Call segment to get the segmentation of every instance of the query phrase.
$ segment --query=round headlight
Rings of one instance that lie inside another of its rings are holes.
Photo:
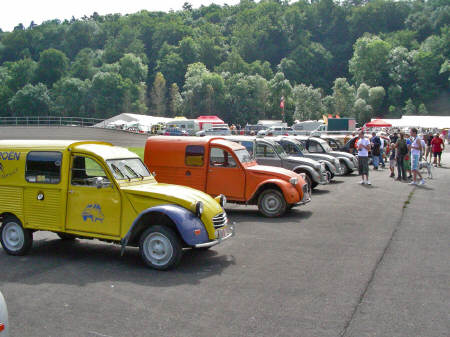
[[[201,217],[202,214],[204,209],[203,203],[200,201],[199,200],[196,204],[196,215],[199,217]]]
[[[227,200],[225,195],[221,194],[220,197],[220,205],[223,207],[225,207]]]
[[[290,178],[289,182],[290,180],[290,182],[293,186],[297,185],[298,181],[298,178],[294,177]]]

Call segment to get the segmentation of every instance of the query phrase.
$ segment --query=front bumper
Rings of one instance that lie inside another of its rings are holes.
[[[221,243],[223,241],[235,236],[235,227],[234,222],[233,224],[225,226],[221,228],[217,229],[218,234],[218,238],[215,240],[199,244],[194,245],[193,247],[196,248],[205,248],[214,246]]]

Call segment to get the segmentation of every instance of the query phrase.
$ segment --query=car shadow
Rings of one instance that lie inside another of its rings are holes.
[[[141,259],[138,248],[127,247],[123,256],[120,255],[121,251],[121,246],[90,240],[65,241],[58,239],[50,239],[34,240],[32,251],[26,256],[20,257],[8,255],[0,248],[0,268],[9,272],[3,273],[2,282],[20,283],[30,285],[45,283],[68,284],[83,286],[93,283],[102,282],[120,283],[127,282],[157,287],[168,287],[185,284],[199,284],[203,279],[219,275],[227,268],[236,264],[234,256],[230,254],[222,254],[215,246],[206,251],[185,249],[180,264],[171,271],[159,271],[147,267]],[[222,245],[229,244],[225,241]]]
[[[261,223],[268,223],[276,225],[284,223],[293,220],[299,221],[310,218],[314,214],[310,211],[302,209],[303,206],[299,206],[287,211],[283,216],[276,218],[267,218],[263,216],[257,211],[249,208],[229,209],[226,210],[228,217],[231,222],[236,222],[238,226],[236,231],[239,231],[239,223],[246,221],[257,221]]]
[[[330,184],[341,184],[345,182],[342,180],[336,180],[334,179],[330,181]]]
[[[331,192],[328,190],[317,189],[313,189],[312,192],[313,195],[321,195],[326,194]]]

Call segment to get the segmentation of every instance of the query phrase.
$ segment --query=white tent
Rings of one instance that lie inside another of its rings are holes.
[[[399,119],[382,119],[393,126],[392,127],[400,128],[413,127],[426,128],[435,129],[439,129],[450,128],[450,116],[416,116],[409,115],[401,117],[403,118]]]
[[[174,119],[172,118],[160,117],[144,115],[127,113],[123,113],[118,115],[103,121],[103,122],[96,124],[95,127],[99,127],[104,128],[109,126],[107,125],[129,125],[140,126],[140,128],[146,130],[150,130],[153,125],[160,123],[166,123]]]

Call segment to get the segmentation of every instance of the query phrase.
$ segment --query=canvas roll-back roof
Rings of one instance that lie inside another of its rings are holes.
[[[115,146],[111,143],[98,141],[59,140],[0,140],[0,149],[6,150],[23,149],[34,151],[63,151],[70,150],[75,152],[79,151],[101,157],[105,159],[128,158],[133,158],[138,156],[136,154],[124,148]]]

